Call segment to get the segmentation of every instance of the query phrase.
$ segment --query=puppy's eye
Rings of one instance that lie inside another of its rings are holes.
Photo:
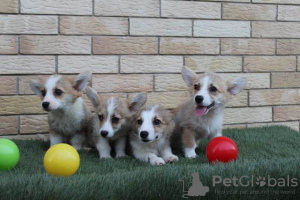
[[[112,119],[112,123],[118,123],[119,122],[119,118],[114,116]]]
[[[218,91],[216,87],[212,86],[210,89],[211,92],[217,92]]]
[[[200,86],[199,84],[195,84],[194,87],[195,90],[199,90]]]
[[[62,90],[58,89],[55,89],[54,93],[56,93],[54,94],[58,96],[62,95],[63,91],[62,93]]]
[[[140,119],[138,119],[137,122],[139,125],[142,125],[143,121]]]
[[[47,95],[46,94],[45,88],[44,90],[41,90],[42,97],[43,96]]]
[[[154,125],[158,125],[162,123],[161,122],[159,119],[155,119],[154,121]]]
[[[98,117],[101,122],[103,119],[103,115],[101,113]]]

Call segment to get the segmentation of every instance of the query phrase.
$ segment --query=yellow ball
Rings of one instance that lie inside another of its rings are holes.
[[[80,163],[80,158],[78,153],[76,149],[70,145],[66,144],[57,144],[48,149],[48,150],[45,155],[44,160],[44,166],[46,170],[50,175],[57,176],[68,176],[72,175],[76,173],[79,167]]]

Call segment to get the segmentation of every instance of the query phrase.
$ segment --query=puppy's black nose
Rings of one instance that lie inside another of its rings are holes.
[[[108,135],[108,131],[101,131],[101,135],[104,137],[106,137]]]
[[[146,131],[141,131],[140,133],[140,137],[144,139],[146,139],[148,137],[149,133]]]
[[[43,108],[46,109],[49,107],[50,103],[48,102],[43,102],[42,105]]]
[[[199,95],[195,97],[195,102],[198,104],[202,103],[204,98],[202,97],[204,96],[199,96]]]

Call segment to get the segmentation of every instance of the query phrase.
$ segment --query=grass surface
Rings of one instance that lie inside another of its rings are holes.
[[[79,171],[71,177],[53,177],[47,174],[43,167],[43,157],[50,144],[39,141],[16,141],[21,153],[20,163],[11,171],[0,172],[0,199],[34,199],[95,199],[99,200],[106,199],[177,199],[182,199],[183,187],[179,179],[185,176],[185,191],[192,181],[191,173],[198,172],[203,185],[210,187],[210,191],[203,197],[191,197],[190,199],[273,199],[300,199],[300,133],[285,127],[270,127],[266,128],[254,128],[242,130],[234,129],[224,131],[224,135],[229,137],[235,141],[239,149],[239,157],[237,161],[227,164],[218,164],[212,165],[208,164],[205,154],[206,140],[201,141],[197,152],[199,156],[195,160],[184,159],[180,153],[180,162],[163,166],[151,166],[147,163],[140,162],[129,156],[121,159],[99,160],[97,152],[80,152],[81,164]],[[226,187],[222,184],[212,185],[213,176],[221,176],[227,178],[247,176],[252,176],[256,177],[261,176],[267,179],[268,175],[276,179],[289,177],[298,179],[298,187],[270,187],[266,185],[261,187],[257,185],[245,187]],[[291,194],[282,194],[286,192]]]

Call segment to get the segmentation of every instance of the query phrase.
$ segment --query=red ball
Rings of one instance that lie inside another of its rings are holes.
[[[210,141],[207,146],[206,151],[206,155],[210,163],[213,163],[218,161],[221,162],[225,163],[236,160],[238,156],[238,149],[234,141],[228,138],[229,137],[219,136]]]

